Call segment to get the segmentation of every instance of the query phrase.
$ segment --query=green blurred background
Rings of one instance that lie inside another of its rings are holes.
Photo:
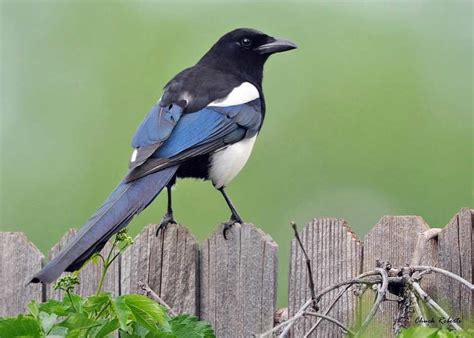
[[[266,66],[264,85],[267,103],[267,118],[253,155],[245,168],[228,190],[243,217],[271,234],[280,247],[279,305],[285,304],[291,219],[302,225],[314,217],[335,216],[347,219],[361,237],[385,214],[415,214],[423,216],[432,226],[443,226],[461,207],[472,206],[473,151],[472,146],[472,2],[347,2],[343,3],[279,2],[145,2],[3,1],[1,7],[1,101],[1,209],[0,230],[23,231],[45,253],[70,227],[79,226],[94,212],[125,172],[131,151],[130,140],[141,120],[161,94],[161,89],[172,76],[184,68],[193,65],[220,35],[237,27],[253,27],[274,35],[290,38],[300,46],[298,50],[272,57]],[[229,214],[225,202],[210,184],[188,180],[180,182],[174,195],[176,219],[188,226],[199,239],[205,239]],[[155,203],[132,222],[131,233],[136,235],[146,223],[159,221],[164,213],[165,199],[161,195]]]

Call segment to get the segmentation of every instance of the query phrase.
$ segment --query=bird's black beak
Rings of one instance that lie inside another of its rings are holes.
[[[255,50],[261,54],[270,54],[282,52],[292,50],[297,48],[296,44],[286,39],[280,38],[271,38],[272,41],[271,41],[256,48]]]

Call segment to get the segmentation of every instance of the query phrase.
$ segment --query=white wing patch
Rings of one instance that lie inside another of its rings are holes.
[[[254,137],[242,140],[223,149],[215,152],[211,157],[209,175],[215,187],[218,188],[224,187],[234,179],[245,165],[251,153],[256,140],[257,134]]]
[[[138,150],[136,149],[135,148],[131,156],[130,162],[135,162],[135,161],[137,157]]]
[[[208,106],[222,107],[229,106],[237,105],[249,102],[259,98],[259,93],[257,88],[252,84],[248,82],[243,82],[242,84],[235,88],[224,98],[213,101]]]

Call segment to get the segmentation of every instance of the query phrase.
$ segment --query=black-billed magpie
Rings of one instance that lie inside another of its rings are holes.
[[[224,189],[240,171],[248,159],[265,116],[265,103],[262,89],[263,67],[270,54],[296,49],[296,45],[288,40],[275,38],[253,29],[236,29],[222,36],[195,65],[182,71],[165,85],[163,95],[142,122],[132,140],[133,151],[129,163],[129,172],[101,206],[60,253],[32,278],[31,282],[41,282],[50,283],[59,277],[63,271],[76,271],[95,253],[101,250],[110,237],[128,225],[132,218],[148,206],[166,186],[168,194],[168,207],[159,229],[174,221],[171,199],[171,188],[178,178],[190,177],[212,181],[215,188],[221,192],[231,211],[231,219],[225,224],[224,231],[236,222],[243,222]]]

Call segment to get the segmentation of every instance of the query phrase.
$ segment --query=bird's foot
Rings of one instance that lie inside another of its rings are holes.
[[[232,215],[229,221],[225,222],[223,228],[223,236],[226,241],[228,239],[227,234],[227,233],[232,227],[235,223],[243,224],[244,223],[242,219],[238,216]]]
[[[177,224],[176,220],[174,218],[172,213],[167,212],[162,219],[156,231],[156,235],[157,237],[160,231],[165,231],[167,226],[170,224]]]

